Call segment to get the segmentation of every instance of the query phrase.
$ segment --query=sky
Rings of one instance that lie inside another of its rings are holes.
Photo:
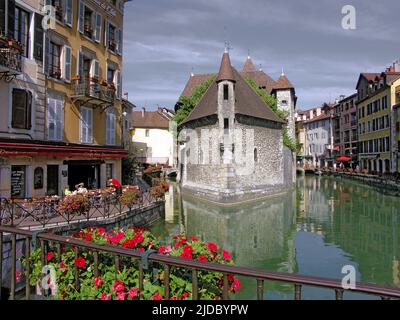
[[[283,70],[295,87],[298,98],[297,108],[303,110],[319,106],[324,102],[332,102],[340,95],[354,94],[360,72],[381,72],[400,58],[400,40],[397,21],[400,10],[400,0],[279,0],[134,0],[125,4],[124,37],[124,63],[123,86],[131,101],[137,106],[152,110],[159,106],[173,108],[183,90],[192,70],[196,73],[217,73],[226,41],[230,43],[230,55],[233,66],[241,69],[249,53],[255,65],[259,67],[276,80]],[[352,5],[356,11],[356,30],[347,30],[342,28],[342,8],[346,5]]]

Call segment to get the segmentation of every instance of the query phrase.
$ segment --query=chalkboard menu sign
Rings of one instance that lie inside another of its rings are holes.
[[[25,175],[26,169],[25,171],[25,166],[12,166],[11,175],[11,197],[16,198],[24,198],[25,196]]]

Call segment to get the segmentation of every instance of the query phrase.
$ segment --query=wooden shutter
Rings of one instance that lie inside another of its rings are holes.
[[[51,55],[50,51],[51,47],[50,42],[50,38],[47,36],[45,36],[45,50],[43,68],[44,72],[46,75],[50,75],[50,65]]]
[[[42,25],[43,16],[37,13],[35,13],[34,22],[34,58],[40,61],[43,61],[43,47],[44,35]]]
[[[81,141],[82,143],[86,143],[87,139],[87,108],[81,107]]]
[[[110,113],[110,143],[111,145],[115,145],[116,126],[116,117],[114,113]]]
[[[109,145],[110,145],[110,113],[109,111],[106,115],[106,144]]]
[[[105,33],[105,39],[104,46],[108,48],[109,46],[109,37],[110,39],[109,34],[110,24],[108,20],[106,18],[105,25],[105,30],[104,35]]]
[[[0,35],[6,35],[6,17],[5,19],[6,11],[6,0],[0,0]]]
[[[32,128],[32,111],[33,97],[31,92],[30,91],[26,91],[26,121],[25,128],[29,130]]]
[[[84,78],[84,73],[83,69],[84,69],[83,55],[79,49],[78,54],[77,72],[77,73],[81,78],[80,83],[82,83],[87,80],[85,79]]]
[[[83,2],[82,1],[78,1],[78,30],[80,33],[84,33],[84,20],[85,6]]]
[[[65,4],[64,8],[65,12],[64,18],[66,25],[71,26],[72,28],[73,14],[73,0],[65,0]]]
[[[114,76],[114,83],[116,87],[116,95],[117,99],[120,99],[121,97],[122,88],[121,87],[121,72],[118,70],[116,70]]]
[[[101,35],[102,17],[100,13],[95,13],[96,15],[95,33],[95,34],[94,38],[96,42],[100,42],[101,36]]]
[[[91,73],[91,77],[94,77],[98,79],[100,78],[100,70],[99,61],[94,59],[93,61],[92,59]]]
[[[49,97],[48,99],[48,103],[47,108],[48,108],[47,117],[48,140],[55,140],[56,138],[56,120],[55,122],[56,114],[56,106],[55,99]]]
[[[87,110],[87,120],[88,120],[87,124],[88,130],[87,129],[88,134],[88,138],[87,142],[90,143],[94,142],[93,141],[93,109],[89,108]]]
[[[59,98],[56,101],[56,116],[55,120],[56,126],[56,133],[55,131],[56,137],[55,135],[56,140],[60,141],[63,139],[64,121],[64,100]]]
[[[70,47],[66,46],[64,46],[63,59],[63,77],[66,81],[70,81],[71,80],[72,56],[72,50]]]
[[[15,21],[15,0],[8,0],[8,35],[9,37],[14,39]]]
[[[119,55],[123,55],[122,54],[123,47],[122,49],[123,42],[122,40],[123,36],[123,33],[121,29],[116,29],[118,30],[117,33],[117,52]]]
[[[27,118],[27,93],[25,90],[19,89],[13,89],[12,96],[12,127],[15,128],[24,129],[26,128]]]

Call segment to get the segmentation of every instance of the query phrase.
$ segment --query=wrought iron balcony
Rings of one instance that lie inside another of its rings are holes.
[[[5,78],[7,81],[7,78],[14,78],[16,75],[21,74],[22,70],[22,65],[21,52],[13,48],[9,48],[3,47],[4,48],[0,48],[0,76]]]
[[[96,105],[112,104],[114,102],[116,90],[114,86],[110,85],[101,84],[94,80],[89,79],[87,80],[76,80],[72,85],[72,90],[73,92],[71,98],[75,100],[79,100],[85,103],[89,102]]]

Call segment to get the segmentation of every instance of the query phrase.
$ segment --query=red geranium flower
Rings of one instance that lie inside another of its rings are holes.
[[[106,231],[105,230],[104,228],[97,228],[97,231],[102,235],[104,235]]]
[[[200,240],[195,236],[190,236],[190,240],[194,242],[198,242]]]
[[[142,234],[136,234],[133,238],[133,240],[135,244],[139,244],[143,242],[144,240],[144,238]]]
[[[166,249],[166,247],[164,246],[160,246],[158,249],[158,253],[161,254],[165,253]]]
[[[236,291],[240,290],[241,286],[241,285],[240,281],[236,278],[235,278],[232,286],[233,292],[237,292]]]
[[[99,277],[94,277],[94,283],[96,287],[101,287],[103,284],[103,282],[101,278]]]
[[[144,248],[141,248],[137,249],[137,251],[143,253],[141,252],[145,252],[145,249]]]
[[[223,250],[222,253],[223,258],[228,261],[232,260],[231,259],[230,253],[227,251]]]
[[[133,239],[128,239],[130,240],[126,240],[122,245],[122,248],[127,248],[131,249],[135,248],[136,244]]]
[[[200,255],[198,258],[199,261],[202,262],[208,262],[208,261],[207,257]]]
[[[117,300],[124,301],[126,296],[126,293],[122,292],[118,292],[117,296]]]
[[[183,252],[187,254],[191,254],[195,251],[194,250],[190,245],[188,245],[184,247]]]
[[[86,260],[84,258],[80,257],[79,257],[75,259],[75,265],[79,268],[85,268],[86,264]]]
[[[153,299],[154,301],[157,300],[163,300],[163,298],[159,292],[158,292],[152,297],[152,301]]]
[[[120,292],[125,290],[125,286],[124,286],[123,282],[119,281],[120,280],[115,280],[113,287],[113,292]]]
[[[111,295],[110,294],[102,293],[101,301],[102,300],[111,300]]]
[[[54,253],[52,252],[48,252],[47,256],[47,260],[48,262],[52,260],[54,256]]]
[[[128,293],[129,297],[133,300],[138,294],[138,289],[136,288],[131,288]]]
[[[86,241],[91,241],[92,239],[92,234],[90,233],[88,234],[87,235],[84,239]]]
[[[21,279],[21,272],[18,270],[17,269],[15,276],[16,281],[20,281]]]
[[[216,252],[218,248],[214,243],[210,242],[208,245],[208,249],[213,252]]]

